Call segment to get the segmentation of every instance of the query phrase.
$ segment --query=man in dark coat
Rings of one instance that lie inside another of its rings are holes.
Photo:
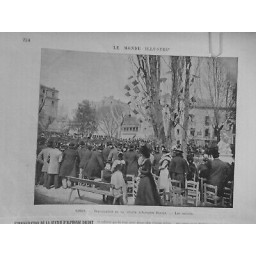
[[[97,148],[99,149],[95,151],[92,151],[92,154],[89,160],[87,165],[84,170],[84,174],[89,178],[100,178],[101,176],[101,172],[104,168],[103,158],[102,154],[102,150],[101,148]]]
[[[112,163],[112,165],[114,161],[117,160],[118,160],[118,155],[119,151],[117,147],[115,146],[117,145],[111,145],[111,149],[109,154],[108,157],[107,161]]]
[[[66,183],[66,176],[71,176],[76,177],[76,170],[77,170],[76,166],[79,162],[79,157],[78,152],[75,148],[75,144],[74,143],[70,143],[68,149],[64,151],[61,163],[59,176],[62,177],[62,182],[63,188],[66,188],[67,184]]]
[[[185,186],[185,177],[188,172],[189,168],[187,162],[183,157],[182,155],[183,151],[176,149],[174,151],[175,154],[170,163],[169,171],[170,173],[171,179],[180,181],[181,183],[181,187],[184,188]]]
[[[107,144],[105,148],[104,148],[102,152],[104,164],[108,163],[107,162],[110,151],[111,151],[110,144],[108,141]]]
[[[91,145],[89,145],[86,147],[85,147],[82,142],[82,146],[81,148],[78,152],[79,158],[80,159],[79,168],[80,171],[79,176],[81,178],[85,176],[85,171],[84,171],[88,164],[90,157],[91,159],[92,153],[91,149],[92,149]]]
[[[213,186],[217,186],[218,190],[218,196],[222,196],[224,186],[230,170],[228,163],[226,163],[220,160],[219,157],[219,153],[217,148],[216,147],[213,151],[212,149],[212,155],[214,159],[212,160],[211,165],[212,168],[211,169],[208,178],[207,183],[213,185]]]
[[[126,163],[127,168],[126,169],[126,175],[133,175],[137,176],[138,174],[138,160],[139,156],[137,152],[134,150],[134,146],[132,145],[130,145],[130,147],[128,151],[124,153],[124,159]]]

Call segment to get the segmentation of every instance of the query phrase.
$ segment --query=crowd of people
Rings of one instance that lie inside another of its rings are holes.
[[[65,136],[64,137],[56,136],[47,136],[43,134],[38,138],[36,175],[35,185],[41,185],[49,189],[62,187],[65,189],[72,185],[67,180],[68,176],[90,179],[93,180],[98,179],[112,184],[117,193],[120,189],[125,195],[126,191],[127,177],[131,175],[140,179],[137,194],[135,201],[135,205],[161,205],[160,191],[164,191],[168,192],[170,189],[170,179],[179,181],[183,189],[185,185],[185,180],[192,180],[197,181],[202,177],[207,184],[217,186],[218,190],[218,195],[221,196],[223,189],[229,181],[233,181],[234,171],[234,166],[220,160],[217,147],[211,149],[211,156],[207,155],[203,155],[201,159],[195,162],[194,154],[190,152],[185,160],[180,144],[170,149],[164,146],[160,146],[151,141],[139,140],[141,139],[120,140],[113,138],[96,138],[76,139]]]

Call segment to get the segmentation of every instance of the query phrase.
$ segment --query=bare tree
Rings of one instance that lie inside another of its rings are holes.
[[[42,103],[41,101],[39,105],[39,109],[38,113],[40,114],[43,109],[43,108],[45,105],[46,100],[47,96],[47,90],[45,90],[43,94]]]
[[[146,55],[137,55],[136,58],[130,57],[130,61],[132,65],[134,73],[133,81],[132,82],[133,90],[137,90],[136,94],[131,100],[133,104],[133,108],[142,115],[142,117],[152,125],[155,137],[159,140],[163,142],[165,139],[162,111],[163,107],[160,100],[160,83],[162,82],[162,78],[160,76],[160,71],[161,65],[160,56]]]
[[[230,82],[229,80],[228,73],[225,68],[221,60],[217,58],[210,58],[207,62],[207,69],[208,67],[206,86],[209,95],[211,106],[214,112],[214,116],[212,121],[212,125],[214,130],[214,134],[217,138],[217,142],[219,142],[221,138],[220,137],[221,132],[226,122],[231,120],[235,120],[234,116],[236,115],[234,114],[236,103],[236,84]],[[225,110],[225,119],[222,114]]]
[[[97,111],[96,116],[97,114],[97,124],[98,124],[97,128],[101,131],[107,136],[113,137],[117,135],[119,125],[118,121],[114,118],[115,114],[111,111],[111,107],[109,106],[101,106]],[[121,121],[120,124],[122,123]]]

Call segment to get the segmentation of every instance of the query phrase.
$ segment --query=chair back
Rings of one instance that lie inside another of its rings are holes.
[[[219,202],[220,198],[217,195],[217,186],[215,186],[208,184],[204,183],[204,205],[208,205],[217,206]]]
[[[199,182],[191,181],[187,181],[186,179],[185,184],[185,196],[187,204],[192,204],[196,206],[198,206],[200,202]]]

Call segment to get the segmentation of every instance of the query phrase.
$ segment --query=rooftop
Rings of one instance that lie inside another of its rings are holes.
[[[39,87],[44,88],[51,91],[58,92],[60,91],[56,90],[53,86],[53,88],[46,86],[42,84],[39,85],[41,86]]]

